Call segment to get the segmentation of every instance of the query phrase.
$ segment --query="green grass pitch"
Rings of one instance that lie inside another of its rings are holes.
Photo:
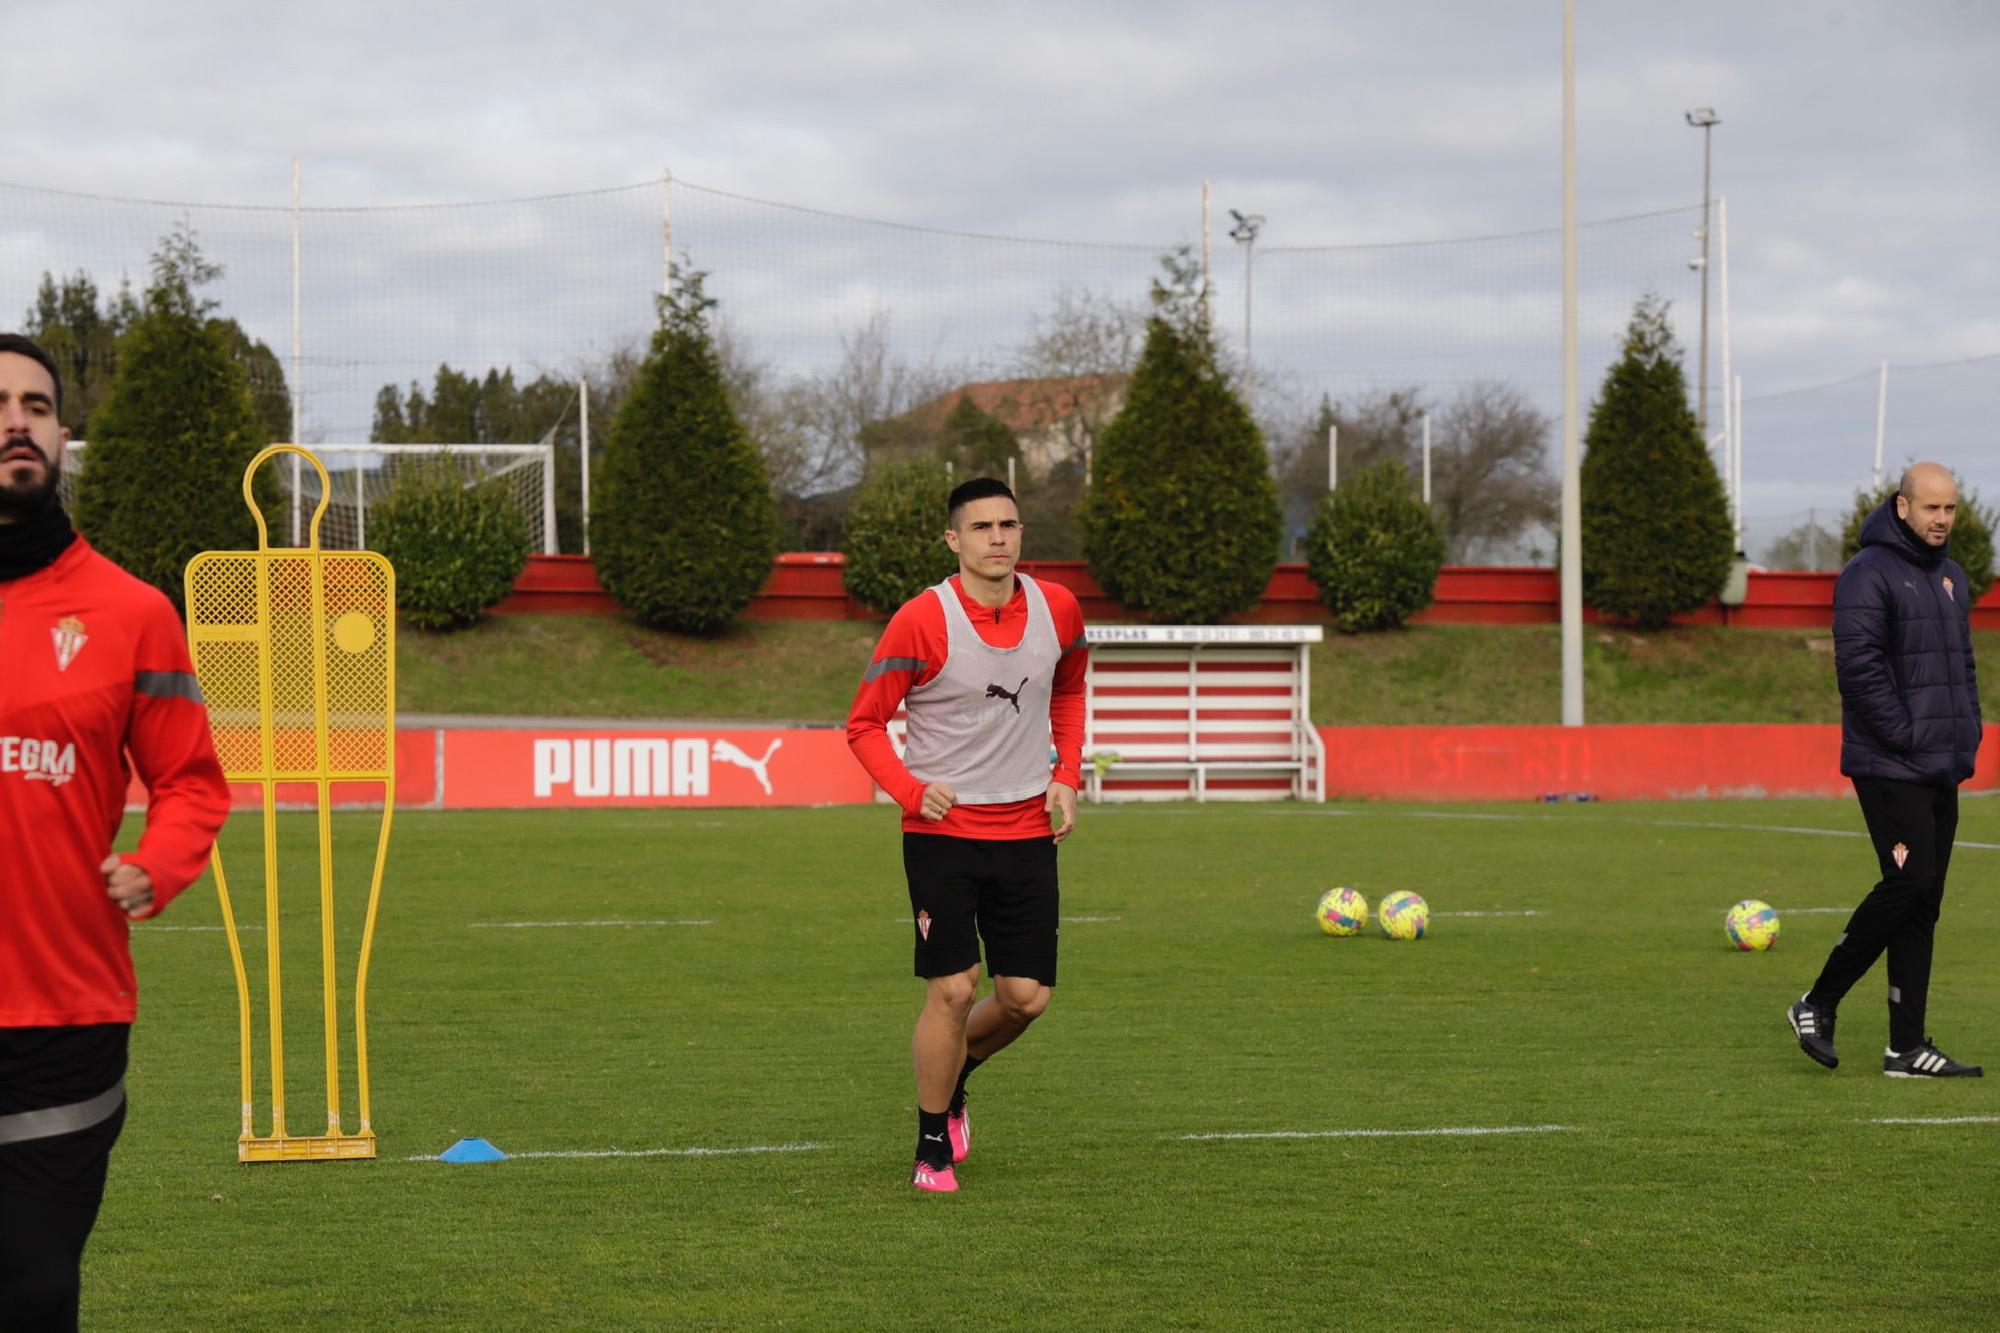
[[[1564,806],[1089,807],[1066,848],[1062,978],[1047,1018],[972,1080],[975,1148],[956,1197],[918,1197],[905,1185],[914,1134],[907,1038],[917,1006],[895,818],[885,809],[399,815],[370,991],[377,1162],[238,1166],[234,986],[207,881],[134,936],[142,989],[127,1126],[85,1269],[85,1325],[98,1328],[1009,1327],[1930,1327],[1991,1321],[2000,1302],[1991,1208],[2000,1195],[2000,1124],[1894,1125],[1880,1119],[2000,1115],[2000,1078],[1939,1085],[1880,1076],[1887,1013],[1879,965],[1844,1008],[1837,1073],[1807,1062],[1781,1021],[1839,931],[1849,908],[1874,876],[1851,802]],[[1938,943],[1931,1027],[1958,1058],[2000,1064],[2000,848],[2000,803],[1968,799]],[[304,898],[286,910],[293,1132],[318,1130],[316,946],[307,818],[286,817],[287,875]],[[1316,894],[1335,883],[1424,893],[1436,915],[1423,942],[1324,938],[1311,920]],[[526,1159],[471,1167],[422,1161],[465,1135],[522,1152],[821,1146],[794,1153]],[[1565,1131],[1488,1137],[1192,1139],[1200,1134],[1548,1125]],[[1749,896],[1786,912],[1774,952],[1740,956],[1724,944],[1723,910]],[[256,925],[257,821],[238,818],[224,838],[240,911]],[[340,816],[341,874],[363,871],[376,817]],[[479,923],[606,920],[709,923],[500,929]],[[349,879],[340,955],[351,968],[360,894]]]

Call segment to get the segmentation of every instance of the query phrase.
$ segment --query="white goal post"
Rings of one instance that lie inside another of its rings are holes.
[[[443,458],[455,466],[467,487],[489,482],[499,482],[529,525],[531,549],[545,555],[558,553],[554,444],[414,444],[334,443],[306,445],[326,466],[332,493],[319,535],[325,549],[365,549],[368,512],[391,492],[399,475],[424,458]],[[290,544],[303,546],[312,510],[320,499],[318,474],[295,454],[276,468],[286,496]],[[62,489],[64,505],[74,507],[76,478],[89,459],[87,441],[71,441],[67,447]],[[273,541],[282,541],[287,534],[273,531]]]

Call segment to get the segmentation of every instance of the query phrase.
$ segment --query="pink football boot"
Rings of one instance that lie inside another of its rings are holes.
[[[962,1106],[957,1112],[950,1115],[948,1119],[948,1131],[954,1165],[965,1161],[969,1155],[971,1139],[967,1109]]]

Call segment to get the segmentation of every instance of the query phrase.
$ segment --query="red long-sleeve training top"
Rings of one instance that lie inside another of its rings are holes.
[[[909,691],[937,677],[949,653],[944,608],[928,589],[902,606],[891,619],[873,653],[871,664],[895,660],[915,663],[864,676],[850,711],[847,728],[849,746],[874,781],[904,810],[903,830],[989,840],[1018,839],[1048,835],[1051,826],[1043,795],[1001,805],[957,805],[939,822],[928,821],[917,813],[925,785],[909,772],[886,731]],[[1079,788],[1084,723],[1087,652],[1081,608],[1070,590],[1045,579],[1036,582],[1046,598],[1063,654],[1054,672],[1050,714],[1052,741],[1056,755],[1050,780]],[[1012,648],[1021,642],[1028,624],[1027,594],[1018,581],[1011,601],[996,610],[971,599],[955,574],[948,582],[982,640],[995,648]]]
[[[129,1023],[136,1017],[136,985],[125,913],[110,900],[101,868],[121,823],[130,776],[135,771],[151,794],[139,850],[120,859],[144,867],[152,881],[151,917],[199,875],[229,808],[229,793],[216,756],[180,620],[167,598],[94,551],[80,536],[48,567],[0,585],[0,1028]]]

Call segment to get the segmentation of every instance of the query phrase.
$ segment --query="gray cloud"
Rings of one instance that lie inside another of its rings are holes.
[[[103,3],[9,7],[10,45],[47,58],[24,63],[25,104],[42,108],[41,133],[15,133],[2,177],[23,184],[131,197],[283,206],[292,153],[303,155],[308,204],[362,206],[505,198],[642,182],[669,165],[682,180],[745,194],[923,226],[1147,246],[1132,263],[1043,251],[1037,267],[959,272],[945,246],[910,249],[907,273],[829,285],[824,265],[894,265],[888,242],[834,226],[783,233],[775,217],[690,200],[681,234],[731,263],[774,267],[718,280],[778,309],[733,312],[802,347],[873,302],[905,302],[901,324],[924,346],[990,347],[1057,282],[1076,276],[1141,287],[1151,249],[1196,237],[1200,180],[1213,179],[1217,204],[1266,212],[1268,248],[1423,241],[1554,227],[1559,214],[1559,27],[1551,4],[1053,4],[738,3],[725,6],[539,5],[500,0],[476,6]],[[1729,196],[1734,357],[1750,398],[1896,363],[1944,360],[2000,350],[2000,189],[1989,140],[2000,121],[2000,11],[1987,4],[1797,0],[1752,6],[1695,0],[1676,6],[1601,4],[1578,7],[1580,208],[1586,219],[1648,213],[1698,201],[1701,137],[1680,120],[1688,105],[1717,105],[1716,190]],[[397,327],[387,361],[439,339],[450,354],[535,356],[534,327],[496,328],[536,298],[527,285],[410,309],[458,280],[491,283],[479,256],[523,252],[525,213],[490,235],[466,219],[438,220],[428,241],[370,263],[359,221],[339,281],[397,284],[353,293],[353,320]],[[1824,451],[1860,410],[1843,390],[1793,396],[1747,413],[1753,498],[1769,508],[1829,503],[1857,478],[1829,468]],[[80,205],[52,206],[0,229],[9,263],[0,298],[18,308],[40,264],[143,267],[144,244]],[[2000,410],[2000,370],[1987,365],[1899,380],[1891,411],[1914,438],[1954,441],[2000,492],[2000,441],[1963,423]],[[573,230],[577,253],[548,253],[546,282],[639,284],[655,265],[637,195],[631,207]],[[1458,333],[1505,340],[1506,310],[1535,312],[1525,356],[1539,356],[1556,293],[1532,264],[1508,292],[1471,275]],[[1610,277],[1668,287],[1689,326],[1686,221],[1591,258]],[[1356,293],[1349,314],[1373,313],[1385,343],[1447,317],[1409,255],[1395,286]],[[1272,356],[1285,318],[1298,319],[1301,377],[1340,343],[1333,296],[1270,293]],[[613,338],[648,315],[642,300],[622,292],[577,297],[560,322],[571,341]],[[260,232],[231,280],[261,311],[270,238]],[[1638,293],[1606,291],[1591,317],[1599,324]],[[1405,362],[1451,377],[1420,341]],[[986,321],[946,318],[953,303],[991,308]],[[1225,285],[1238,258],[1219,240]]]

